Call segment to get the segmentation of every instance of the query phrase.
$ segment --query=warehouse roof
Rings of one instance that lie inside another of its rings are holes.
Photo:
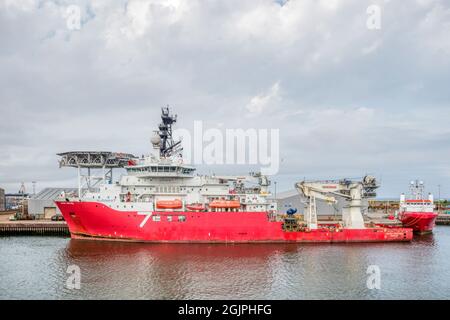
[[[279,200],[294,197],[300,197],[300,195],[297,190],[287,190],[289,191],[279,192],[277,195],[277,199]]]
[[[75,188],[46,188],[41,191],[35,195],[32,196],[31,199],[38,200],[54,200],[58,198],[63,191],[67,194],[72,193],[77,193],[79,189]]]

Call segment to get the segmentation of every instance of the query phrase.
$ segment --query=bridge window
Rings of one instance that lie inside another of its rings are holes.
[[[167,220],[168,222],[172,222],[173,220],[172,216],[167,216]]]
[[[161,217],[158,215],[154,215],[153,214],[152,219],[154,222],[158,222],[161,221]]]
[[[178,221],[181,222],[185,222],[186,220],[186,216],[182,215],[179,215],[178,217]]]

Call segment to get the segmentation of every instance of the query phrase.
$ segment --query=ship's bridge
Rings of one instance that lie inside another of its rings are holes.
[[[141,163],[133,165],[126,166],[125,169],[127,170],[128,174],[145,178],[146,177],[193,177],[196,168],[180,163],[166,162],[162,161],[157,163]]]

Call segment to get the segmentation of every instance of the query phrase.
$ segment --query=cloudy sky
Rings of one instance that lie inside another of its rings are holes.
[[[210,128],[280,128],[281,171],[274,177],[280,191],[290,189],[298,179],[357,177],[371,172],[382,181],[380,196],[396,196],[407,189],[410,179],[423,178],[431,192],[437,193],[439,183],[442,195],[450,196],[450,2],[446,0],[340,0],[228,0],[224,1],[190,0],[107,1],[47,0],[0,0],[0,186],[15,193],[23,180],[31,190],[31,181],[37,181],[37,188],[74,185],[76,173],[73,169],[59,169],[56,153],[75,149],[123,151],[140,155],[150,152],[149,138],[159,119],[160,107],[169,103],[180,117],[178,127],[191,128],[194,120],[201,120]],[[380,29],[367,28],[371,5],[377,5],[381,12]],[[71,4],[80,8],[81,20],[80,29],[74,28],[72,17]],[[213,168],[220,173],[238,173],[228,167]],[[200,171],[207,172],[212,168],[200,165]]]

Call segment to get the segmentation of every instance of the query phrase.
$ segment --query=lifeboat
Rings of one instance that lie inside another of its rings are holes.
[[[188,210],[195,211],[201,211],[205,209],[204,205],[202,204],[198,204],[198,203],[196,204],[192,204],[186,205],[186,207]]]
[[[209,207],[214,208],[240,208],[241,205],[239,200],[215,200],[209,203]]]
[[[183,206],[182,201],[177,199],[178,200],[161,200],[156,202],[156,205],[157,209],[181,209]]]

